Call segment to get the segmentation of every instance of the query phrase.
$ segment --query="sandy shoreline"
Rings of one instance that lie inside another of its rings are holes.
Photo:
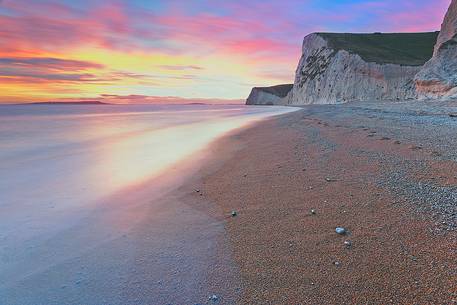
[[[12,267],[3,269],[5,275],[0,281],[0,304],[16,305],[107,304],[198,304],[207,302],[213,290],[225,296],[223,300],[234,304],[240,292],[238,271],[234,263],[226,239],[223,219],[217,209],[213,209],[207,205],[198,207],[202,196],[194,197],[195,189],[188,187],[199,179],[199,170],[207,161],[215,160],[208,169],[221,164],[222,160],[212,158],[206,147],[201,152],[174,165],[166,175],[151,179],[105,198],[97,207],[92,207],[88,216],[68,230],[61,232],[47,241],[45,249],[29,246],[25,255],[32,258],[26,260],[19,272]],[[236,146],[228,144],[227,158]],[[51,254],[46,253],[49,249],[53,249]],[[2,257],[3,263],[7,263],[6,258]]]
[[[455,230],[455,204],[447,202],[446,191],[455,195],[455,172],[441,170],[456,164],[449,156],[454,151],[445,151],[431,140],[427,141],[413,129],[422,130],[407,120],[398,120],[396,116],[365,109],[360,113],[350,107],[340,108],[336,106],[312,106],[301,111],[271,119],[218,141],[212,148],[213,155],[220,156],[217,166],[202,169],[197,180],[187,186],[193,206],[224,220],[226,233],[235,263],[240,272],[240,295],[239,304],[453,304],[457,301],[457,264]],[[426,176],[432,188],[444,183],[448,188],[422,194]],[[344,226],[349,232],[345,237],[335,234],[335,226]],[[223,304],[228,289],[219,293],[216,286],[214,292]],[[421,187],[415,191],[407,188],[418,182]],[[227,150],[235,142],[237,149],[227,154]],[[434,195],[439,195],[443,204],[436,203]],[[229,217],[232,210],[239,212],[237,217]],[[453,125],[447,127],[446,132],[455,130]],[[192,193],[192,188],[199,189],[202,193]],[[311,208],[316,210],[316,216],[310,213]],[[351,246],[345,246],[344,241],[350,241]]]

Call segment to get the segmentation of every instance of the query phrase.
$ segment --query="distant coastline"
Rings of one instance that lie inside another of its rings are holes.
[[[113,104],[97,101],[80,101],[64,102],[54,101],[51,101],[47,102],[39,102],[20,104],[21,105],[111,105]]]

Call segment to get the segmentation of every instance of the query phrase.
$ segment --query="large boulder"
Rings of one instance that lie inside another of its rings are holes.
[[[453,97],[457,96],[457,0],[452,0],[451,4],[448,10],[443,23],[434,49],[434,53],[432,59],[428,61],[416,76],[415,81],[418,94],[420,98],[428,98]]]

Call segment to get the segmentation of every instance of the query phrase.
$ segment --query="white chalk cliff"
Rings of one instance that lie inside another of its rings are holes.
[[[434,53],[432,59],[426,63],[419,73],[415,76],[415,81],[418,93],[420,98],[457,97],[457,0],[452,0],[451,4],[448,10],[443,23],[434,49]]]
[[[426,61],[431,57],[437,33],[399,34],[345,34],[315,33],[304,37],[302,49],[302,55],[296,70],[294,85],[287,98],[287,104],[294,105],[317,104],[334,104],[352,101],[401,100],[417,98],[417,95],[413,79]],[[412,48],[417,47],[420,51],[415,53],[408,49],[408,45]]]
[[[246,101],[246,105],[283,105],[287,104],[287,94],[291,91],[293,84],[283,84],[285,85],[280,85],[269,87],[255,87],[252,89],[250,94]]]

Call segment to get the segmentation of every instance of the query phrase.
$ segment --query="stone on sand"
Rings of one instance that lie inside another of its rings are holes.
[[[348,232],[347,231],[345,228],[341,227],[336,227],[335,232],[340,235],[344,235]]]

